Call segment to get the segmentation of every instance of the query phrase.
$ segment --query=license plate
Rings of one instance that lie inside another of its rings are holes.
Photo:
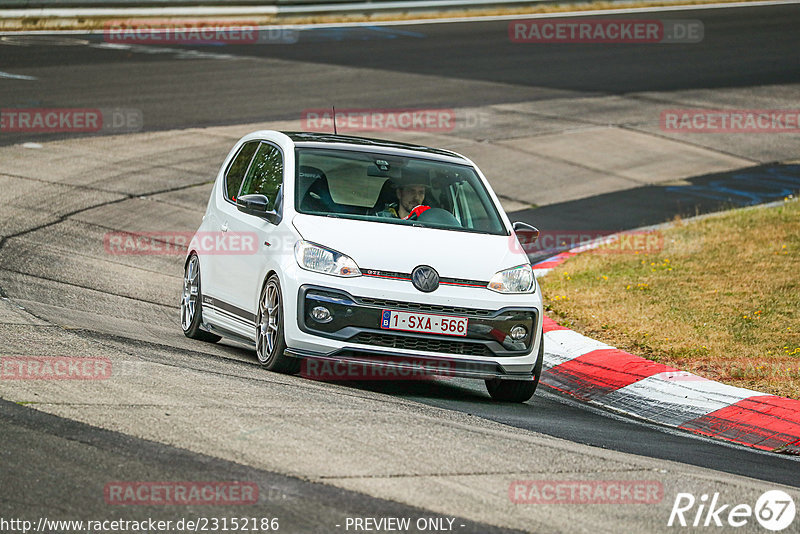
[[[468,318],[462,317],[405,312],[389,310],[382,310],[381,328],[384,329],[428,333],[458,336],[467,336]]]

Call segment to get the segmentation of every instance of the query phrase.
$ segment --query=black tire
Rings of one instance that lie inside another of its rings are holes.
[[[532,398],[537,388],[542,371],[544,350],[543,332],[540,339],[540,344],[536,362],[534,366],[532,380],[507,380],[497,379],[485,380],[486,387],[493,400],[503,402],[523,403]]]
[[[181,324],[185,336],[194,339],[214,343],[220,340],[221,337],[201,329],[202,319],[202,297],[200,271],[199,259],[196,254],[192,254],[185,264],[184,285],[181,302]]]
[[[256,340],[257,356],[260,364],[266,369],[280,373],[293,374],[299,372],[301,363],[299,359],[293,358],[285,355],[286,346],[284,332],[283,300],[278,276],[273,274],[268,279],[261,291],[259,299],[256,326]]]

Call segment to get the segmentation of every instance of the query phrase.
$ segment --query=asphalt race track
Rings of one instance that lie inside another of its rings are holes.
[[[4,37],[7,45],[0,48],[3,71],[36,76],[36,69],[52,67],[58,75],[33,84],[3,81],[3,107],[50,106],[128,107],[143,110],[146,130],[168,129],[298,118],[303,110],[329,107],[348,108],[458,108],[570,96],[584,98],[595,95],[710,88],[732,88],[796,83],[800,77],[800,61],[798,57],[800,10],[794,5],[699,11],[625,16],[632,18],[697,19],[703,21],[705,37],[702,43],[659,45],[521,45],[508,41],[508,21],[315,30],[303,31],[295,44],[239,45],[193,47],[196,52],[221,57],[215,62],[180,54],[180,46],[103,48],[80,45],[82,41],[103,45],[103,35],[69,35],[55,41],[56,46],[37,46],[37,42],[53,42],[48,36]],[[1,143],[17,142],[19,137],[4,134]]]
[[[343,532],[347,517],[448,517],[462,532],[563,531],[664,531],[676,492],[722,493],[727,502],[750,502],[777,485],[800,488],[798,459],[694,437],[592,409],[543,389],[524,406],[491,403],[482,383],[459,379],[418,382],[319,382],[261,371],[252,350],[234,343],[205,344],[183,338],[177,313],[183,261],[180,256],[115,256],[103,250],[103,234],[110,231],[195,230],[202,216],[211,182],[228,148],[253,125],[297,128],[304,110],[324,108],[445,108],[486,119],[486,129],[468,128],[447,134],[404,133],[395,137],[453,148],[477,160],[516,220],[529,221],[543,229],[618,230],[663,222],[673,217],[767,202],[800,192],[799,134],[741,134],[689,138],[658,131],[658,111],[670,107],[786,108],[800,101],[800,4],[626,15],[630,18],[701,19],[706,37],[701,43],[648,45],[522,45],[508,42],[507,21],[311,29],[294,44],[206,46],[153,45],[107,46],[102,35],[0,36],[0,73],[32,78],[0,77],[0,108],[121,108],[137,110],[145,120],[137,131],[90,134],[0,132],[0,332],[1,354],[103,356],[114,362],[113,380],[84,384],[0,382],[0,517],[61,519],[231,517],[242,510],[207,506],[170,507],[112,506],[103,500],[104,485],[114,481],[247,480],[259,486],[260,500],[241,515],[279,518],[285,532]],[[664,485],[664,501],[654,506],[550,506],[516,505],[509,501],[509,483],[517,479],[656,479]],[[617,162],[573,153],[607,150],[593,143],[604,136],[646,150],[667,146],[656,166],[634,175]],[[543,164],[534,188],[514,177],[527,159]]]

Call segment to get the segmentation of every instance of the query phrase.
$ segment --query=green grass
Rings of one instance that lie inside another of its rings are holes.
[[[800,304],[800,202],[789,200],[779,207],[737,210],[689,223],[676,222],[675,226],[660,233],[664,245],[658,250],[620,253],[602,249],[581,254],[569,260],[542,279],[546,308],[555,320],[578,331],[627,351],[725,383],[794,398],[800,398],[800,325],[798,319]]]

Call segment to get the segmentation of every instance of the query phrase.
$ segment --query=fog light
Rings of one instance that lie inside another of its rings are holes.
[[[332,314],[326,307],[322,306],[316,306],[311,310],[311,314],[312,318],[318,322],[323,323],[329,322],[332,318]]]
[[[524,339],[527,335],[527,331],[525,327],[521,325],[515,325],[510,331],[510,337],[514,340],[520,340]]]

